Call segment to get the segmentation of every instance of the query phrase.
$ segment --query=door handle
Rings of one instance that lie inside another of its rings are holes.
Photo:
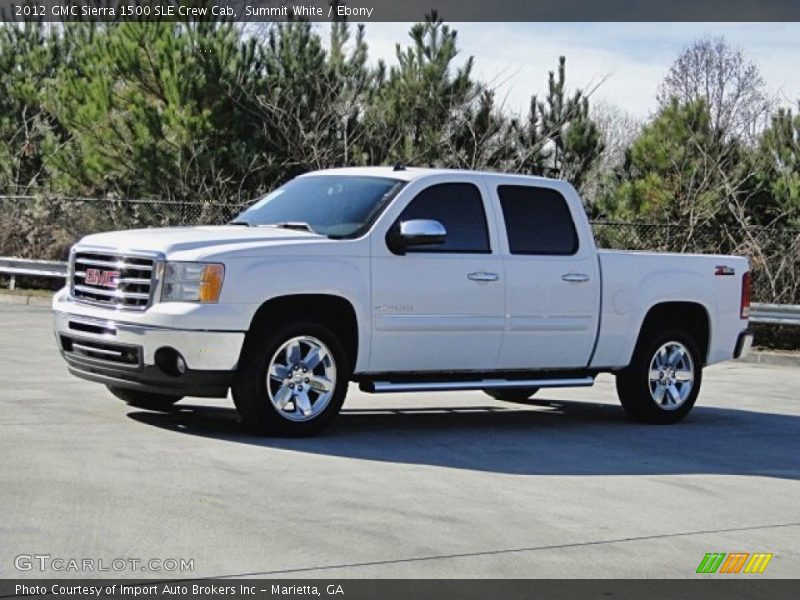
[[[483,272],[475,272],[467,275],[467,278],[472,281],[485,282],[491,282],[499,280],[499,275],[495,273]]]
[[[577,283],[581,283],[590,281],[590,276],[586,274],[580,273],[568,273],[561,276],[561,279],[566,282]]]

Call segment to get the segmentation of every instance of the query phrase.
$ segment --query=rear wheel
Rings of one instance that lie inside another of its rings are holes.
[[[630,365],[617,374],[616,384],[619,398],[625,411],[636,420],[657,424],[668,424],[678,422],[690,412],[696,401],[702,381],[702,360],[694,339],[684,331],[676,330],[655,335],[638,344]]]
[[[312,435],[322,430],[338,413],[344,401],[350,374],[347,356],[337,336],[326,326],[313,322],[299,322],[282,327],[273,332],[263,328],[251,332],[245,344],[232,391],[235,405],[248,429],[275,435],[292,436]]]
[[[485,393],[495,399],[503,401],[516,402],[523,402],[529,399],[539,391],[539,387],[530,387],[528,388],[517,388],[495,389],[488,389],[484,390]]]
[[[167,412],[171,411],[174,404],[183,398],[180,396],[165,395],[137,390],[108,386],[109,391],[115,396],[132,406],[152,410]]]

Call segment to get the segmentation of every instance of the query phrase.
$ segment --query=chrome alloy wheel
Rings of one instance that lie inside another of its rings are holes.
[[[280,415],[292,421],[308,421],[319,415],[327,407],[334,393],[336,382],[336,366],[329,348],[318,339],[310,336],[300,336],[289,339],[275,352],[270,361],[267,373],[267,390],[271,403]]]
[[[684,345],[675,341],[670,341],[661,346],[655,354],[650,364],[648,377],[651,397],[658,407],[664,410],[675,410],[682,406],[691,393],[694,383],[695,374],[693,361],[690,353]]]

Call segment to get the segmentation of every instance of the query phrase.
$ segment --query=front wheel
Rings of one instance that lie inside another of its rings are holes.
[[[685,332],[677,330],[659,334],[642,341],[638,344],[630,365],[617,374],[616,383],[619,398],[624,409],[630,416],[639,421],[657,424],[671,424],[679,421],[687,415],[695,404],[702,382],[702,360],[694,339]]]
[[[232,390],[234,402],[246,427],[257,432],[286,436],[312,435],[319,432],[338,414],[346,395],[350,372],[346,354],[337,336],[327,326],[312,322],[299,322],[282,327],[273,332],[266,328],[251,331],[245,344]]]
[[[136,390],[121,388],[113,386],[107,386],[110,392],[115,396],[132,406],[145,409],[166,412],[171,411],[174,404],[183,398],[179,396],[166,395]]]

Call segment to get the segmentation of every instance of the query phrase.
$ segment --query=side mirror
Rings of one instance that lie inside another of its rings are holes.
[[[403,254],[407,248],[415,246],[435,244],[442,244],[446,239],[446,228],[439,222],[434,220],[420,219],[405,221],[400,223],[399,228],[394,227],[387,240],[389,247],[394,253]]]

